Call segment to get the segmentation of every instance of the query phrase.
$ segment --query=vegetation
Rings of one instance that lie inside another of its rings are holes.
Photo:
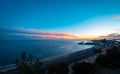
[[[102,49],[97,49],[92,51],[95,52],[93,53],[97,54],[102,52]]]
[[[120,49],[116,47],[112,47],[112,48],[107,50],[106,54],[102,55],[99,55],[93,63],[82,62],[80,63],[76,63],[72,66],[73,72],[73,74],[97,74],[97,72],[101,71],[105,71],[105,69],[111,69],[109,70],[116,69],[120,69]],[[42,63],[38,60],[40,59],[36,59],[36,61],[34,62],[32,61],[33,55],[32,57],[31,53],[27,59],[26,54],[24,51],[21,56],[21,60],[16,59],[16,65],[17,65],[19,69],[22,74],[44,74],[46,73],[41,73],[41,71],[43,71],[41,68]],[[68,74],[69,70],[68,68],[68,64],[66,63],[56,63],[54,64],[53,64],[47,67],[46,70],[45,70],[47,74]],[[101,52],[101,49],[97,50],[94,52],[97,53]]]
[[[72,65],[73,73],[74,74],[94,74],[95,69],[92,63],[80,62],[82,63],[75,63],[73,67]]]
[[[120,69],[120,49],[116,47],[112,47],[112,48],[107,50],[106,54],[102,55],[99,55],[96,59],[94,63],[89,63],[85,62],[79,63],[75,63],[72,68],[73,70],[73,74],[96,74],[100,71],[105,71],[105,69],[109,69],[111,70],[115,69],[113,70]]]
[[[101,66],[103,67],[112,68],[120,68],[120,49],[116,47],[112,47],[112,48],[107,50],[106,54],[102,55],[100,55],[96,58],[95,62]]]
[[[27,59],[26,54],[24,51],[21,55],[21,59],[19,60],[20,59],[16,58],[15,62],[18,67],[18,69],[19,69],[21,74],[39,74],[40,72],[41,67],[42,63],[38,60],[40,59],[36,59],[36,61],[34,62],[32,61],[33,57],[31,53]]]
[[[64,63],[58,63],[54,64],[48,67],[48,74],[68,74],[68,70],[69,72],[68,68],[68,64]]]

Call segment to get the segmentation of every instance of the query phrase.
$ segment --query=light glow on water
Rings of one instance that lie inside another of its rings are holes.
[[[4,41],[0,42],[1,47],[0,45],[1,52],[0,53],[0,57],[2,60],[0,61],[0,65],[5,65],[14,63],[15,58],[20,57],[21,53],[24,51],[28,54],[30,53],[34,55],[34,58],[38,58],[42,59],[55,57],[58,56],[63,56],[63,55],[72,53],[78,51],[93,47],[93,45],[80,45],[77,43],[81,41],[57,41],[47,40],[43,40],[39,41],[39,40],[34,41],[30,40],[30,41],[25,40],[27,41],[20,40],[22,41],[17,40],[19,41],[13,40],[15,41],[10,40],[12,41]]]

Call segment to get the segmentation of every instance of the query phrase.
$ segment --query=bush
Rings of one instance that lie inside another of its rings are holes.
[[[113,47],[110,49],[108,49],[105,55],[100,55],[96,58],[95,62],[101,66],[101,67],[114,68],[120,68],[120,62],[119,64],[120,60],[120,52],[118,48],[117,47]]]
[[[90,63],[83,62],[81,63],[75,63],[73,67],[72,65],[73,73],[74,74],[94,74],[95,70],[95,69],[94,65]]]
[[[100,55],[96,58],[95,63],[102,67],[106,67],[108,65],[109,61],[107,57],[108,56],[102,55]]]
[[[102,52],[102,49],[97,49],[92,51],[95,52],[93,53],[97,54]]]
[[[108,56],[108,57],[112,63],[113,60],[114,61],[120,61],[120,52],[118,48],[116,47],[114,47],[112,48],[108,50],[107,49],[106,56]]]
[[[48,67],[48,74],[68,74],[69,70],[68,69],[68,64],[64,63],[57,63],[55,64],[54,64]]]

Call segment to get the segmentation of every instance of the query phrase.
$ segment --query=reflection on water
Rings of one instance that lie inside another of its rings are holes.
[[[80,45],[76,44],[79,42],[77,41],[56,41],[46,40],[34,41],[30,40],[32,41],[0,41],[0,60],[1,58],[0,65],[3,65],[10,64],[14,63],[14,59],[17,57],[20,57],[20,54],[24,51],[28,53],[28,54],[30,53],[34,55],[34,58],[37,58],[38,57],[42,59],[48,58],[52,57],[59,56],[71,53],[85,49],[90,48],[93,46],[91,45]]]

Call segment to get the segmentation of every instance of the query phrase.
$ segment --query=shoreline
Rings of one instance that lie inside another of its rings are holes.
[[[91,51],[95,49],[95,45],[94,47],[82,50],[78,51],[68,54],[62,56],[58,56],[50,58],[47,58],[40,61],[43,62],[43,67],[45,67],[51,64],[62,62],[71,63],[77,60],[79,60],[86,56],[89,56],[94,54],[90,52],[93,52]],[[15,64],[12,64],[4,66],[4,68],[0,68],[0,74],[2,72],[6,72],[11,71],[17,69],[17,68]],[[86,53],[87,53],[87,54],[86,55]],[[76,58],[75,59],[75,57],[76,57]]]
[[[58,59],[67,57],[71,55],[75,55],[73,54],[78,53],[82,51],[85,51],[94,47],[95,46],[81,50],[70,53],[58,56],[51,57],[42,59],[39,60],[43,62],[48,62],[49,61]],[[0,70],[8,67],[12,67],[16,65],[13,63],[12,64],[2,65],[0,66]]]
[[[109,48],[109,46],[105,47],[100,48],[102,47],[100,46],[94,46],[94,47],[82,50],[68,54],[61,56],[57,56],[52,58],[48,58],[40,61],[43,62],[42,68],[45,68],[49,65],[56,63],[69,63],[69,64],[80,60],[87,59],[89,57],[91,57],[95,55],[94,51],[92,50],[96,50],[102,48],[100,49],[104,50],[108,48]],[[8,67],[0,69],[0,73],[3,73],[13,71],[17,69],[17,66],[15,65],[11,67]],[[116,46],[118,45],[113,45]],[[104,51],[101,52],[103,53]]]

